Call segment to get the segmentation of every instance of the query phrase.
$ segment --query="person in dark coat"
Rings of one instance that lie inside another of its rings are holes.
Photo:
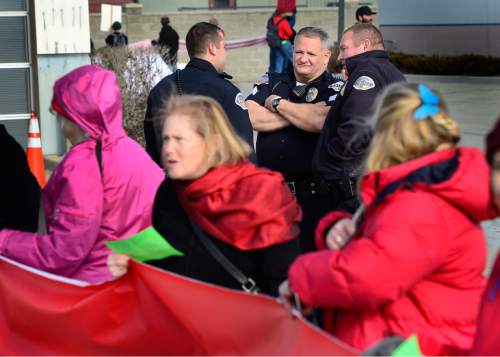
[[[2,167],[0,175],[0,230],[5,228],[32,232],[36,232],[38,228],[38,219],[41,191],[40,187],[36,179],[29,169],[25,152],[19,144],[7,131],[4,125],[0,124],[0,151],[2,154]]]
[[[114,21],[111,27],[111,28],[113,32],[106,37],[105,42],[107,46],[114,47],[120,47],[127,46],[128,44],[128,38],[125,34],[120,31],[122,27],[121,23],[118,21]]]
[[[196,279],[230,288],[248,290],[253,283],[244,286],[222,266],[202,242],[203,237],[213,243],[226,258],[251,280],[262,293],[276,296],[280,280],[286,278],[287,268],[299,253],[298,224],[301,218],[301,210],[280,173],[257,167],[247,160],[250,148],[243,139],[236,135],[221,107],[215,100],[207,97],[187,95],[171,99],[164,115],[162,159],[168,176],[158,190],[153,207],[153,225],[168,242],[185,255],[152,262],[155,266]],[[123,275],[128,265],[128,257],[116,254],[109,257],[108,265],[115,278]]]
[[[156,163],[161,166],[160,152],[161,148],[159,110],[172,93],[176,93],[180,95],[189,94],[205,95],[215,99],[223,108],[236,132],[253,148],[253,132],[247,109],[244,102],[244,98],[239,89],[229,81],[232,77],[223,71],[227,56],[224,31],[217,26],[206,22],[201,22],[192,26],[186,36],[186,46],[190,60],[183,70],[179,70],[161,80],[151,91],[148,97],[144,125],[145,142],[147,151]]]
[[[340,45],[340,53],[337,59],[342,62],[347,79],[327,116],[318,141],[312,161],[312,170],[315,177],[323,181],[324,185],[331,188],[332,201],[328,210],[346,210],[353,213],[359,204],[356,194],[356,181],[362,172],[361,164],[365,157],[370,142],[371,134],[365,130],[366,124],[366,119],[370,117],[374,110],[373,105],[376,98],[383,89],[391,83],[405,81],[403,74],[393,65],[389,61],[388,56],[384,49],[382,36],[379,30],[371,24],[359,23],[352,26],[344,32]]]
[[[161,22],[162,26],[161,30],[159,34],[158,45],[163,48],[168,49],[167,55],[164,59],[167,64],[175,71],[177,62],[177,54],[179,46],[179,36],[177,32],[170,26],[170,22],[169,17],[162,17]]]

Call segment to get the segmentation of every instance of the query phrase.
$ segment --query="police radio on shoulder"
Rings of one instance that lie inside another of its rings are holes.
[[[282,98],[278,96],[279,97],[274,98],[271,103],[271,105],[274,111],[277,112],[278,112],[278,108],[280,103],[282,99]]]

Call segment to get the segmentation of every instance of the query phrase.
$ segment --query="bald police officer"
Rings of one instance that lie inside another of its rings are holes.
[[[382,34],[374,25],[367,23],[357,23],[344,32],[340,45],[340,53],[338,58],[342,63],[348,78],[327,117],[313,158],[313,170],[316,178],[321,179],[324,185],[330,187],[333,199],[329,210],[342,210],[354,212],[359,204],[356,192],[356,182],[361,173],[361,166],[371,139],[371,135],[367,121],[374,110],[374,100],[384,87],[394,82],[405,81],[403,74],[391,63],[384,49]]]

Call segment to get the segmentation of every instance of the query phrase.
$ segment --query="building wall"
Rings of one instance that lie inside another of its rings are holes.
[[[143,13],[173,12],[178,10],[180,8],[187,8],[208,9],[208,0],[171,0],[167,1],[151,0],[141,0],[139,1],[143,6]],[[238,9],[265,7],[272,8],[276,6],[276,0],[237,0],[236,5]],[[299,8],[308,6],[319,7],[324,7],[328,2],[332,2],[334,1],[318,0],[297,0],[296,4]]]
[[[127,33],[131,43],[149,38],[156,38],[161,27],[160,22],[161,17],[167,14],[170,18],[171,24],[178,32],[180,37],[184,39],[188,30],[194,23],[207,20],[212,17],[217,17],[229,40],[248,38],[265,35],[265,25],[270,14],[270,10],[264,9],[247,10],[187,11],[170,13],[144,14],[137,15],[125,14],[123,20],[123,31]],[[255,46],[229,50],[226,72],[232,75],[237,82],[253,82],[266,72],[269,62],[269,49],[266,43]],[[321,26],[330,34],[332,44],[337,37],[337,30],[338,12],[337,8],[327,7],[329,8],[300,8],[297,16],[296,29],[310,25]],[[99,31],[100,14],[92,14],[90,18],[92,38],[96,47],[104,46],[104,40],[107,33]],[[357,2],[347,2],[346,7],[346,26],[354,22],[354,14],[357,7]],[[178,61],[187,62],[188,58],[186,53],[181,53]]]
[[[44,155],[61,154],[66,151],[65,141],[59,126],[59,124],[54,115],[48,111],[52,98],[53,90],[53,86],[56,80],[65,74],[76,68],[90,63],[90,58],[88,54],[62,54],[57,55],[37,55],[38,71],[38,93],[40,106],[39,110],[42,145]]]
[[[500,33],[500,0],[405,0],[380,0],[379,24],[385,40],[389,42],[394,49],[407,53],[448,55],[475,54],[494,56],[500,57],[500,48],[497,40]]]

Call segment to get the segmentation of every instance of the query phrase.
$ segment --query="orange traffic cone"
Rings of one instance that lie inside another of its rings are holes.
[[[27,160],[31,171],[36,178],[39,184],[42,188],[45,186],[46,182],[44,159],[41,145],[40,132],[39,128],[38,119],[35,113],[33,112],[30,119],[28,136],[27,153]]]

